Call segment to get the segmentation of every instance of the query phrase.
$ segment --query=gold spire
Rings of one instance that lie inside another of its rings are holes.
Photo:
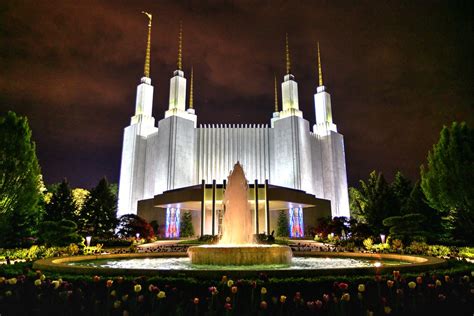
[[[323,86],[322,69],[321,64],[320,53],[319,40],[317,43],[317,47],[318,69],[319,82],[319,86]]]
[[[287,74],[290,74],[291,69],[290,56],[288,40],[288,33],[286,33],[286,70]]]
[[[191,69],[190,87],[190,91],[189,104],[189,108],[192,109],[193,109],[193,66]]]
[[[277,86],[277,82],[276,75],[274,75],[274,87],[275,101],[275,105],[274,112],[278,112],[278,97]]]
[[[180,25],[178,41],[179,41],[178,46],[178,57],[177,64],[178,70],[182,70],[182,21],[180,21]]]
[[[151,38],[151,34],[152,18],[152,14],[151,14],[144,11],[141,12],[147,16],[149,20],[148,27],[148,31],[147,44],[145,61],[144,70],[144,76],[148,78],[150,78],[150,56]]]

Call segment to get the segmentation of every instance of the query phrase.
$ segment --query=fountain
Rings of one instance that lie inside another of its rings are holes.
[[[253,234],[254,230],[252,212],[249,205],[247,196],[248,186],[242,166],[237,162],[234,167],[228,178],[228,183],[224,196],[224,212],[222,230],[222,236],[218,245],[210,245],[190,247],[188,250],[188,256],[193,264],[222,265],[243,265],[266,264],[290,264],[292,256],[291,247],[278,245],[263,245],[255,244],[253,240]]]

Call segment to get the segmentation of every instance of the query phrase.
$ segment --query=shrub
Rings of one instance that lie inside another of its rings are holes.
[[[459,256],[465,258],[474,259],[474,247],[463,247],[459,249]]]
[[[193,228],[192,221],[192,217],[191,212],[187,211],[185,212],[184,212],[181,218],[181,224],[180,237],[191,237],[195,235],[194,226]]]
[[[396,252],[398,252],[402,250],[403,248],[403,244],[401,240],[399,239],[393,239],[391,242],[391,249]]]
[[[428,249],[429,246],[424,242],[421,242],[413,241],[407,249],[410,253],[417,254],[423,254],[427,253]]]
[[[441,245],[429,245],[427,251],[427,255],[439,257],[446,257],[450,255],[451,253],[451,251],[449,247]]]
[[[368,250],[372,250],[373,244],[373,239],[369,237],[370,238],[365,239],[363,242],[364,247]]]

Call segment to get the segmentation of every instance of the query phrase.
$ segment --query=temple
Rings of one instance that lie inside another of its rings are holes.
[[[274,111],[269,119],[270,124],[198,124],[193,95],[193,70],[190,78],[189,101],[187,105],[187,82],[182,64],[183,35],[180,25],[177,68],[170,79],[169,108],[156,126],[152,115],[153,93],[149,71],[150,67],[151,15],[147,14],[149,21],[144,75],[137,89],[135,114],[124,131],[118,202],[118,216],[131,213],[139,215],[150,221],[155,220],[163,228],[165,237],[179,237],[180,216],[186,211],[191,211],[195,230],[198,234],[219,234],[223,209],[222,198],[229,173],[238,161],[242,165],[249,183],[249,203],[254,211],[256,233],[275,231],[278,214],[283,211],[289,216],[292,237],[303,237],[305,229],[315,225],[318,218],[325,216],[349,216],[349,205],[343,135],[339,134],[333,121],[330,96],[323,82],[319,42],[317,46],[318,74],[319,81],[314,95],[315,125],[311,128],[299,107],[298,85],[291,71],[289,44],[286,36],[286,73],[281,84],[282,103],[279,109],[275,76],[275,100]]]

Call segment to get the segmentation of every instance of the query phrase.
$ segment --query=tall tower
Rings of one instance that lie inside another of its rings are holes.
[[[286,49],[285,53],[286,59],[286,75],[284,76],[284,80],[281,85],[282,91],[282,110],[280,113],[280,117],[282,118],[290,116],[296,116],[303,117],[302,113],[299,109],[298,90],[298,86],[295,80],[294,82],[294,77],[291,73],[291,64],[289,47],[288,38],[288,34],[286,34]]]
[[[144,70],[144,74],[137,88],[135,110],[135,114],[131,119],[131,123],[124,131],[119,189],[117,216],[132,213],[136,214],[137,210],[137,201],[143,198],[144,175],[146,151],[147,137],[156,132],[155,121],[152,115],[153,92],[154,88],[151,84],[150,71],[150,57],[151,41],[152,15],[146,12],[141,12],[148,17],[148,31]]]
[[[345,157],[344,140],[343,135],[337,132],[337,127],[333,122],[331,104],[331,98],[323,83],[320,48],[318,41],[317,45],[318,85],[314,96],[316,123],[313,127],[313,132],[320,140],[321,146],[323,186],[324,198],[331,200],[332,217],[339,216],[350,217],[349,206],[347,181]]]

